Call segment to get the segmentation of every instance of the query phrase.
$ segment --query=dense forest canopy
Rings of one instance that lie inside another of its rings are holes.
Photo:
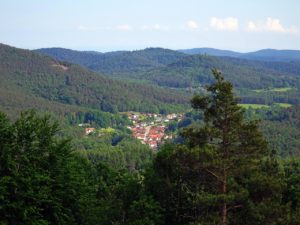
[[[0,61],[1,95],[0,99],[1,105],[1,109],[11,113],[15,109],[37,108],[57,112],[62,111],[65,106],[66,112],[75,111],[84,108],[88,108],[115,113],[119,111],[127,111],[132,110],[144,112],[176,111],[182,110],[187,101],[187,97],[176,92],[148,85],[116,81],[95,73],[76,65],[68,63],[64,63],[28,50],[23,50],[0,44]],[[31,100],[33,97],[36,101]]]
[[[58,1],[45,0],[0,1],[0,225],[300,225],[300,2],[295,0],[275,1],[162,0]]]
[[[248,119],[233,93],[231,84],[223,78],[219,71],[214,70],[215,82],[207,88],[207,94],[192,98],[192,105],[201,115],[190,114],[198,123],[186,127],[182,133],[183,141],[180,145],[169,143],[163,146],[157,154],[153,154],[147,147],[131,139],[124,130],[102,136],[88,136],[84,139],[72,141],[63,137],[56,121],[48,116],[42,116],[33,111],[24,112],[16,121],[11,122],[4,113],[0,113],[0,218],[0,224],[128,224],[132,225],[195,224],[251,224],[298,225],[300,218],[300,199],[298,195],[300,191],[300,158],[279,158],[266,141],[259,130],[257,122]],[[298,111],[292,108],[272,116],[279,121],[289,121],[298,125]],[[110,142],[117,136],[121,136],[116,143]],[[91,115],[83,115],[77,119],[90,118]],[[127,118],[119,118],[125,125]],[[264,116],[264,113],[255,115]]]
[[[281,61],[277,62],[269,61],[256,61],[233,57],[225,57],[230,55],[224,54],[219,57],[201,54],[186,55],[180,52],[172,50],[157,48],[149,48],[144,50],[132,51],[113,52],[98,54],[86,52],[75,51],[66,49],[49,48],[51,49],[40,49],[35,51],[43,54],[48,55],[57,59],[78,64],[95,71],[101,72],[106,75],[124,79],[129,78],[140,79],[157,84],[161,86],[178,87],[189,87],[192,85],[206,84],[212,82],[210,75],[210,68],[218,68],[223,71],[225,77],[233,83],[235,87],[252,88],[281,87],[286,86],[299,87],[299,70],[300,66],[299,61]],[[172,84],[176,80],[177,84]],[[290,54],[282,52],[282,54]]]
[[[119,71],[130,71],[130,76],[134,76],[134,80],[122,75],[122,82],[108,79],[102,74],[94,73],[76,65],[54,59],[29,51],[1,45],[1,58],[0,69],[1,83],[0,108],[12,118],[16,120],[18,113],[25,109],[35,108],[45,112],[53,112],[56,116],[67,119],[68,123],[74,125],[90,121],[104,127],[110,126],[120,120],[117,112],[131,110],[145,112],[165,113],[170,112],[186,112],[187,108],[188,97],[193,93],[205,93],[205,85],[213,81],[210,72],[210,68],[217,65],[221,67],[225,77],[232,81],[237,88],[235,92],[241,99],[241,103],[250,104],[247,110],[247,116],[262,119],[263,123],[261,127],[266,137],[279,154],[285,156],[299,155],[299,129],[296,123],[272,116],[288,110],[278,108],[274,103],[280,104],[285,103],[296,105],[300,102],[299,91],[297,84],[300,63],[292,62],[246,61],[241,59],[207,56],[209,55],[187,55],[170,50],[158,48],[151,48],[144,50],[129,52],[124,51],[120,52],[105,53],[111,61],[120,65]],[[86,59],[87,62],[102,54],[94,52],[75,52],[64,49],[45,49],[46,54],[49,51],[57,56],[66,55],[64,59],[68,59],[75,54],[78,59]],[[144,80],[155,84],[178,88],[169,89],[140,84]],[[150,61],[152,66],[138,69],[142,64],[137,57]],[[117,60],[121,55],[134,63],[126,65],[127,61]],[[111,69],[117,69],[106,61],[102,64]],[[261,105],[270,108],[252,109],[251,106]],[[297,106],[290,109],[297,111]],[[135,78],[139,79],[138,83],[134,82]]]
[[[233,51],[216,49],[212,48],[192,48],[194,49],[189,49],[179,50],[179,51],[184,53],[193,55],[198,54],[205,54],[215,56],[221,56],[238,58],[254,60],[259,61],[283,62],[300,61],[300,51],[298,50],[284,50],[268,49],[264,49],[253,52],[242,53]]]
[[[254,60],[238,57],[230,52],[218,52],[221,54],[204,54],[200,51],[201,54],[184,54],[178,51],[158,48],[152,48],[136,51],[128,51],[101,53],[73,51],[68,49],[62,49],[51,48],[35,50],[42,54],[56,58],[56,59],[79,64],[94,71],[103,73],[106,76],[120,80],[141,83],[152,84],[174,90],[183,90],[191,92],[202,90],[205,86],[213,81],[210,72],[211,68],[219,68],[223,73],[225,78],[232,82],[243,102],[253,104],[265,104],[270,105],[275,102],[279,103],[300,104],[300,71],[300,64],[298,59],[296,61],[298,52],[293,53],[282,51],[271,52],[269,57],[264,60]],[[285,92],[275,92],[271,90],[272,88],[286,88]],[[291,55],[290,60],[279,60],[288,56]],[[258,52],[258,54],[263,54],[263,52]],[[261,90],[269,90],[271,91],[259,91]],[[293,57],[295,53],[295,60]]]

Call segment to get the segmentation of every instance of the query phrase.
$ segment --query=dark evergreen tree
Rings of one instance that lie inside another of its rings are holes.
[[[284,194],[284,202],[290,204],[290,216],[291,222],[290,220],[290,225],[298,225],[300,220],[300,158],[298,157],[299,158],[288,159],[284,160],[283,163],[284,167],[286,184],[286,188]]]
[[[146,157],[149,161],[151,156],[148,151],[138,146],[134,148],[135,155],[131,156],[129,151],[120,157],[125,160],[125,156],[132,168],[113,169],[106,159],[108,165],[104,165],[104,160],[92,163],[84,154],[78,154],[71,148],[70,141],[58,137],[58,124],[48,116],[38,116],[33,110],[21,114],[21,116],[15,123],[11,123],[4,114],[0,113],[0,224],[7,225],[30,224],[107,224],[129,224],[133,225],[144,224],[159,224],[161,220],[161,209],[157,201],[145,192],[142,178],[138,172],[145,162],[139,162]],[[135,146],[130,143],[123,143],[125,149]],[[121,151],[115,151],[115,154],[122,153]],[[113,155],[109,155],[112,161]]]
[[[33,112],[22,113],[21,117],[12,125],[3,114],[0,114],[0,200],[0,224],[69,224],[84,223],[83,210],[83,206],[88,207],[86,200],[90,192],[87,170],[88,164],[74,155],[67,140],[59,140],[56,136],[58,128],[58,124],[52,121],[48,116],[40,117]]]
[[[243,111],[238,105],[238,99],[234,96],[232,84],[226,81],[218,70],[212,70],[216,81],[211,85],[207,87],[208,96],[195,96],[192,100],[193,109],[204,111],[204,125],[191,126],[183,132],[187,145],[178,146],[171,150],[164,150],[158,156],[154,165],[154,174],[153,178],[157,177],[156,182],[161,185],[171,195],[164,197],[167,193],[155,190],[152,184],[152,190],[164,207],[169,207],[167,214],[167,221],[172,220],[175,216],[176,220],[166,224],[241,224],[245,225],[262,224],[285,224],[286,207],[281,204],[281,194],[284,186],[278,163],[273,154],[268,150],[267,143],[258,129],[257,122],[245,122],[243,118]]]

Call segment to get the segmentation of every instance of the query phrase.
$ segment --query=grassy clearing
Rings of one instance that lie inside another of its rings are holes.
[[[266,109],[271,107],[269,105],[259,104],[240,104],[238,105],[245,109],[250,109],[248,108],[257,109],[265,108]],[[287,108],[292,106],[291,104],[287,103],[274,103],[274,105],[277,105],[283,108]]]
[[[276,103],[274,104],[281,106],[279,107],[288,108],[292,106],[292,105],[288,103]]]
[[[288,87],[285,87],[281,88],[276,88],[264,89],[260,89],[252,90],[257,93],[268,92],[287,92],[292,90],[296,90],[294,88]]]
[[[251,108],[256,109],[265,108],[269,108],[270,106],[262,104],[239,104],[239,106],[241,106],[243,108],[247,109]]]

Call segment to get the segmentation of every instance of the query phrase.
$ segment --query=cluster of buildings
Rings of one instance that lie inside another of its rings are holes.
[[[143,144],[147,144],[154,150],[158,148],[158,147],[164,140],[173,138],[173,136],[171,135],[166,134],[166,126],[170,121],[175,120],[181,119],[182,115],[174,114],[169,114],[165,116],[164,116],[157,114],[153,114],[147,113],[149,114],[134,113],[130,112],[129,114],[128,112],[128,118],[132,121],[133,125],[129,127],[128,128],[132,131],[133,137],[134,137],[140,140]]]
[[[166,139],[165,130],[165,126],[145,126],[135,125],[137,126],[130,127],[132,131],[134,137],[140,140],[141,140],[142,143],[147,144],[153,149],[157,149],[158,145],[162,142],[163,139]]]
[[[174,121],[181,121],[183,114],[174,114],[176,113],[165,115],[155,114],[149,113],[145,114],[141,113],[129,112],[127,114],[128,118],[132,121],[132,126],[127,126],[132,132],[133,137],[141,141],[141,143],[149,145],[153,150],[156,150],[162,142],[168,139],[173,139],[173,134],[167,134],[166,131],[169,122]],[[82,123],[77,126],[84,127],[85,136],[96,132],[96,128],[90,127],[90,123]],[[111,128],[103,129],[105,128],[101,129],[106,131],[106,130]]]
[[[88,135],[94,132],[95,132],[95,128],[89,127],[90,128],[85,128],[85,135]]]

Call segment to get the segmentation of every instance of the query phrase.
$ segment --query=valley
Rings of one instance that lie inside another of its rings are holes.
[[[120,0],[100,1],[92,0],[60,1],[42,0],[10,1],[2,0],[0,10],[0,225],[300,225],[300,2],[295,0],[276,1],[198,0],[149,0],[124,1]]]
[[[211,69],[216,68],[221,70],[225,78],[232,82],[235,89],[235,93],[240,99],[240,104],[251,117],[266,120],[271,119],[265,113],[272,114],[300,104],[300,63],[294,58],[283,62],[275,60],[270,61],[242,59],[236,55],[228,55],[223,52],[221,57],[208,54],[193,54],[161,48],[151,48],[135,51],[122,51],[103,53],[80,51],[59,48],[41,49],[33,51],[19,49],[1,44],[0,49],[0,68],[1,84],[0,109],[8,114],[13,120],[23,110],[34,108],[42,112],[49,112],[68,126],[72,126],[66,134],[81,133],[76,131],[71,131],[76,123],[88,123],[95,128],[111,128],[117,131],[129,127],[131,131],[121,131],[120,138],[124,136],[126,132],[130,132],[132,137],[136,138],[156,149],[164,139],[175,139],[182,127],[179,121],[172,121],[173,133],[166,135],[167,125],[145,115],[162,115],[162,121],[166,119],[166,115],[174,114],[186,119],[186,115],[190,109],[189,100],[194,94],[206,94],[205,86],[212,82]],[[291,136],[290,142],[297,146],[298,135],[293,135],[293,125],[289,124],[290,132],[285,132],[285,136]],[[147,117],[146,124],[144,120],[138,121],[133,119],[127,111],[133,111]],[[277,120],[272,119],[268,123],[268,127],[276,126]],[[270,129],[264,134],[272,139]],[[287,146],[278,151],[283,152],[288,150]],[[149,120],[156,124],[148,124]]]
[[[16,146],[15,151],[25,159],[20,159],[23,166],[22,177],[29,176],[36,194],[40,189],[34,188],[37,181],[41,187],[45,179],[52,184],[54,199],[74,198],[71,205],[62,206],[71,219],[73,215],[69,209],[77,204],[74,210],[78,210],[84,203],[90,213],[79,218],[83,220],[100,221],[110,222],[125,212],[128,221],[134,206],[148,204],[146,214],[156,210],[153,216],[164,215],[172,220],[175,218],[170,210],[167,215],[159,208],[178,207],[168,198],[181,189],[185,195],[196,192],[184,188],[200,185],[217,176],[211,169],[218,172],[222,158],[213,146],[221,146],[219,133],[227,129],[220,129],[219,122],[228,117],[222,114],[229,107],[235,118],[230,133],[234,135],[233,144],[242,146],[235,154],[238,159],[243,161],[242,168],[254,174],[270,179],[270,172],[264,175],[264,170],[276,171],[276,175],[271,177],[276,184],[283,182],[278,174],[289,173],[288,167],[295,165],[288,160],[300,157],[300,65],[298,61],[266,61],[224,56],[215,56],[204,54],[187,54],[169,49],[151,48],[135,51],[120,51],[108,53],[82,52],[65,49],[44,49],[31,51],[0,44],[0,109],[13,121],[8,123],[5,114],[0,114],[1,129],[5,151]],[[247,157],[241,158],[246,148],[250,151],[256,150],[250,155],[257,159],[262,155],[272,163],[268,164],[261,159],[250,161],[254,166],[250,167]],[[185,210],[188,214],[191,204],[202,208],[202,204],[191,202],[190,197],[182,196],[187,205]],[[277,187],[259,181],[251,181],[270,190]],[[233,156],[225,162],[240,165]],[[58,183],[62,188],[59,193],[55,193],[54,186]],[[287,188],[285,193],[280,190],[275,192],[284,195],[293,191]],[[48,168],[54,168],[47,178],[42,177],[49,173]],[[233,171],[239,180],[242,173]],[[288,202],[283,201],[279,203],[289,208]],[[40,213],[41,218],[47,218],[47,214]],[[46,148],[47,154],[38,152]],[[44,201],[42,194],[38,202]],[[15,154],[12,150],[5,154]],[[131,206],[129,211],[125,203]],[[217,89],[212,95],[208,93]],[[26,148],[25,152],[17,152]],[[19,176],[12,178],[18,180]],[[76,193],[75,199],[72,193]]]
[[[253,60],[224,55],[220,56],[216,56],[199,52],[202,54],[184,54],[183,52],[159,48],[148,48],[143,50],[111,52],[98,54],[64,49],[51,48],[35,50],[42,54],[57,58],[56,59],[79,64],[94,71],[103,73],[106,76],[118,80],[141,84],[153,85],[167,89],[180,91],[182,95],[186,95],[191,96],[195,93],[202,92],[206,84],[212,83],[211,68],[217,68],[223,72],[225,78],[232,82],[236,89],[237,95],[241,97],[242,103],[255,104],[265,104],[270,105],[275,102],[280,103],[299,104],[300,89],[300,61],[292,57],[285,61],[281,61]],[[273,58],[279,60],[280,51],[276,51]],[[274,90],[286,90],[278,93],[280,91],[271,91]],[[269,90],[267,91],[256,91],[258,90]],[[281,54],[285,55],[284,50]],[[296,50],[294,55],[298,54]],[[91,60],[94,64],[90,64]],[[118,61],[118,65],[114,64]]]
[[[193,143],[197,144],[201,135],[207,142],[206,135],[215,135],[210,128],[202,134],[208,114],[202,113],[197,109],[193,109],[190,100],[194,96],[209,96],[207,87],[215,81],[211,71],[221,71],[225,79],[229,81],[230,88],[234,88],[234,96],[239,98],[231,104],[238,104],[236,109],[244,113],[243,123],[249,123],[248,128],[240,130],[241,135],[249,135],[253,137],[260,131],[266,142],[255,141],[255,145],[267,143],[266,151],[270,151],[280,158],[283,164],[289,159],[300,156],[300,108],[300,65],[298,61],[273,61],[251,60],[242,58],[205,55],[193,55],[167,49],[156,48],[134,51],[124,51],[108,53],[82,52],[64,49],[46,49],[31,51],[0,44],[0,111],[5,112],[20,130],[30,124],[31,128],[25,128],[30,132],[47,132],[36,126],[44,127],[43,122],[37,122],[42,115],[49,115],[40,121],[50,119],[57,122],[58,137],[71,141],[64,148],[72,149],[75,159],[68,156],[59,156],[60,152],[54,153],[60,157],[68,157],[67,171],[88,171],[95,176],[96,170],[105,177],[103,181],[107,187],[106,191],[98,187],[99,193],[106,192],[123,202],[130,193],[120,198],[117,188],[123,193],[132,183],[139,186],[141,193],[145,193],[141,185],[145,185],[143,176],[151,167],[154,171],[162,166],[164,174],[171,167],[188,163],[183,170],[191,167],[198,156],[187,159],[194,150]],[[109,203],[104,197],[90,197],[89,204],[96,199],[100,205]],[[150,185],[157,180],[151,178],[152,174],[146,174],[147,179],[151,179]],[[247,130],[257,126],[257,131],[251,134]],[[204,156],[210,162],[211,158],[203,149]],[[82,166],[86,169],[72,169],[74,165]],[[86,181],[76,186],[85,189]],[[132,180],[124,186],[120,182],[126,182],[127,177]],[[43,136],[30,134],[28,137],[38,138]],[[144,201],[136,195],[133,201]],[[37,157],[34,152],[28,158]],[[161,171],[157,172],[156,178],[161,176]],[[108,206],[109,210],[114,207],[114,203]],[[95,190],[87,191],[96,195]],[[176,157],[174,161],[167,157]],[[103,213],[97,220],[103,219]],[[192,148],[186,152],[185,147]],[[168,163],[161,166],[157,163]],[[87,178],[90,183],[96,182]],[[70,177],[74,180],[78,175]],[[65,192],[71,188],[64,188]],[[261,121],[256,126],[256,121]]]

